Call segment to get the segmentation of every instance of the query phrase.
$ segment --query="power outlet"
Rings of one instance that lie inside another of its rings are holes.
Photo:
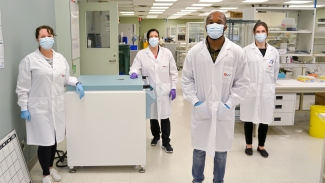
[[[21,148],[23,152],[25,149],[25,141],[23,139],[21,142]]]

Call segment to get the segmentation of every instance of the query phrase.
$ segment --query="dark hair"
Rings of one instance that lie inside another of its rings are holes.
[[[54,36],[56,36],[54,32],[53,28],[49,27],[51,26],[45,25],[43,25],[41,26],[37,28],[36,27],[35,35],[36,39],[38,39],[39,33],[41,29],[46,29],[48,33]]]
[[[147,40],[149,41],[151,31],[152,32],[157,32],[158,34],[158,38],[159,36],[159,31],[157,29],[153,28],[154,29],[150,29],[147,33]]]
[[[257,27],[262,26],[266,29],[266,33],[268,34],[268,27],[266,23],[261,21],[258,21],[255,25],[253,29],[253,33],[255,34],[255,32],[257,28]]]

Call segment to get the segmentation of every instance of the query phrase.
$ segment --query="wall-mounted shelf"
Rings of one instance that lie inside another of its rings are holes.
[[[280,64],[280,67],[283,68],[300,68],[304,67],[307,68],[311,68],[324,67],[325,65],[325,64],[296,64],[292,63],[294,64]]]
[[[280,33],[278,34],[282,33],[297,34],[299,33],[304,34],[312,34],[312,31],[306,30],[302,30],[300,31],[269,31],[270,34]]]

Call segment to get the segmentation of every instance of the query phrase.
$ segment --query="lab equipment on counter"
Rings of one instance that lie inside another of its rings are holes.
[[[139,172],[145,172],[144,166],[146,165],[146,121],[150,116],[151,105],[155,100],[154,94],[150,89],[150,85],[147,78],[139,75],[137,79],[130,79],[128,75],[96,75],[79,76],[78,81],[82,82],[85,93],[85,97],[81,100],[75,95],[75,87],[69,86],[65,95],[66,101],[66,131],[68,158],[68,165],[70,168],[70,172],[75,172],[74,166],[121,166],[134,165],[137,167],[141,166]]]
[[[280,73],[278,73],[278,78],[286,78],[286,74],[282,72]]]
[[[310,83],[315,81],[315,77],[311,76],[299,75],[298,76],[297,80],[301,82],[303,82]]]
[[[320,81],[319,79],[319,81],[321,82],[325,82],[325,75],[323,75],[319,76]]]

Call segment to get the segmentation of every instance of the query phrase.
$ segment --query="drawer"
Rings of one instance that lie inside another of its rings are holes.
[[[278,100],[284,100],[289,101],[287,100],[292,101],[296,100],[296,94],[276,94],[275,97],[276,102]]]
[[[296,113],[274,113],[273,122],[269,125],[272,126],[285,126],[294,125],[294,114]]]
[[[295,110],[295,101],[275,101],[274,106],[275,104],[274,108],[274,112],[278,112],[276,113],[282,112],[287,113],[294,112]]]

